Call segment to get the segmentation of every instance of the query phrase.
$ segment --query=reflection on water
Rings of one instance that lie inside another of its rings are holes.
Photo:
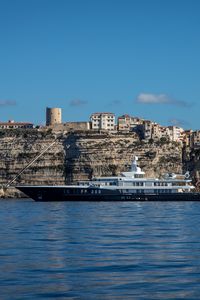
[[[26,299],[146,299],[200,299],[200,202],[160,203],[121,202],[117,203],[93,202],[71,202],[39,203],[28,200],[1,200],[0,205],[0,264],[1,268],[0,277],[1,299],[5,300]]]

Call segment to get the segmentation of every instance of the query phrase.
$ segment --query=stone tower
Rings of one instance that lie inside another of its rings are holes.
[[[48,126],[56,124],[60,124],[62,123],[61,108],[51,108],[47,107],[46,110],[46,126]]]

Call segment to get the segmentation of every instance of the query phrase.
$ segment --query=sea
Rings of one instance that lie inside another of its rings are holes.
[[[200,202],[58,202],[35,202],[30,199],[20,199],[6,200],[0,200],[0,300],[80,299],[88,300],[137,299],[160,299],[200,299]]]

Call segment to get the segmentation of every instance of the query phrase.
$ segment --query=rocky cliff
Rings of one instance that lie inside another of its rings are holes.
[[[89,132],[69,133],[58,137],[55,144],[51,147],[30,167],[25,172],[19,176],[14,184],[58,184],[71,183],[80,180],[90,179],[94,176],[116,175],[129,169],[133,156],[137,155],[139,158],[139,165],[145,171],[147,176],[156,177],[164,173],[169,172],[182,173],[188,169],[191,171],[196,183],[200,166],[199,162],[200,152],[195,152],[190,149],[185,150],[180,144],[174,143],[148,143],[140,140],[136,133],[122,134],[97,133]],[[11,131],[0,135],[0,185],[4,185],[18,174],[20,170],[24,167],[43,150],[47,148],[56,137],[52,132],[40,132],[33,130],[19,132],[19,131]]]
[[[189,170],[190,173],[192,177],[194,185],[196,186],[196,190],[199,191],[200,191],[200,149],[198,148],[194,148],[186,147],[184,148],[183,149],[183,163],[185,170]]]

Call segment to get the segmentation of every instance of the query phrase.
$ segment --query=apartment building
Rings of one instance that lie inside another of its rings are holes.
[[[125,114],[126,115],[119,116],[117,120],[117,129],[120,131],[130,131],[131,117],[129,115]]]
[[[185,130],[182,134],[182,140],[185,146],[192,146],[192,140],[193,134],[193,130],[189,129],[191,130]],[[200,136],[199,137],[200,139]]]
[[[162,138],[165,138],[171,141],[178,142],[184,142],[185,140],[184,129],[176,126],[171,126],[165,127],[153,122],[148,120],[144,120],[143,123],[143,138],[147,140],[153,139],[154,141],[158,140]]]
[[[123,115],[118,117],[117,122],[117,127],[118,131],[133,131],[137,127],[143,123],[143,120],[137,117],[133,117],[128,115],[129,114],[125,114]]]
[[[175,126],[168,126],[169,130],[169,136],[171,141],[178,142],[182,142],[183,138],[183,132],[184,132],[183,128]]]
[[[152,131],[153,125],[154,123],[152,121],[148,120],[144,120],[143,123],[143,138],[146,140],[152,139]]]
[[[152,124],[152,129],[151,138],[154,140],[159,140],[162,136],[161,126],[159,124],[155,123]]]
[[[199,148],[200,146],[200,130],[195,130],[197,131],[192,132],[191,137],[191,146],[194,148]]]
[[[91,129],[96,130],[115,130],[115,114],[107,112],[96,112],[98,113],[94,113],[90,116],[91,128]]]

